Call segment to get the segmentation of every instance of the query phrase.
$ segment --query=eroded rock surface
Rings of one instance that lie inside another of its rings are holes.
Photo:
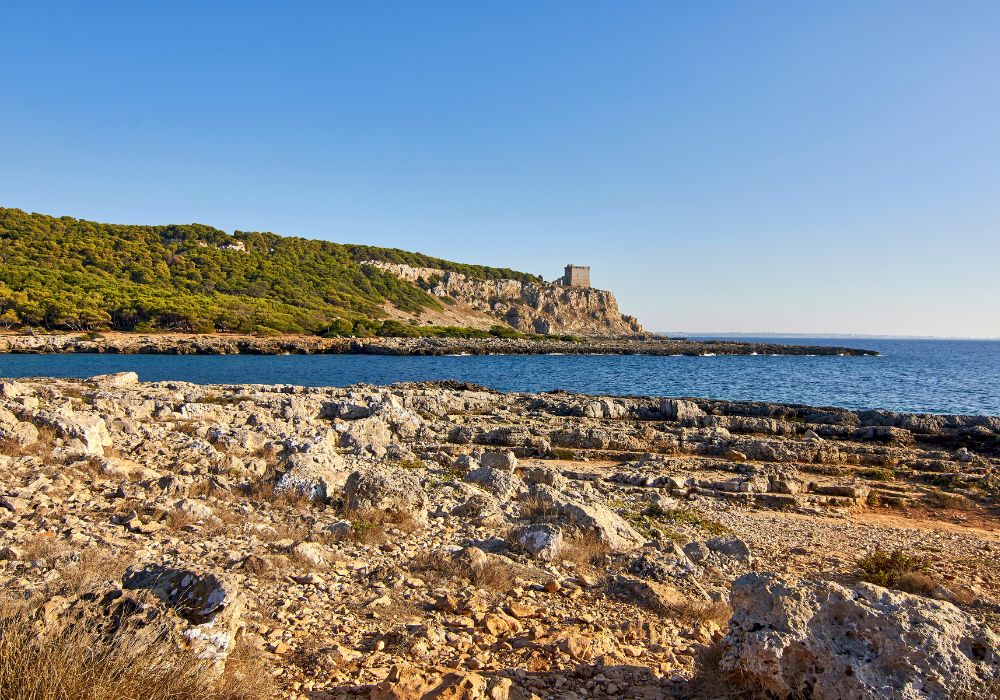
[[[984,697],[1000,676],[1000,638],[951,604],[863,583],[850,588],[828,581],[791,582],[771,574],[750,574],[734,581],[731,598],[733,613],[729,632],[723,641],[725,653],[721,665],[724,669],[748,673],[779,698],[804,697],[827,700],[850,698],[886,698],[942,700],[957,697]]]
[[[1000,476],[1000,418],[937,416],[678,398],[508,394],[454,382],[325,388],[137,382],[133,376],[114,375],[83,380],[0,380],[0,587],[16,597],[40,600],[53,616],[92,606],[110,620],[140,614],[167,621],[182,648],[220,665],[239,639],[257,648],[284,696],[303,700],[384,697],[585,698],[687,697],[702,677],[695,658],[721,645],[731,602],[736,611],[726,648],[731,668],[745,659],[776,694],[838,682],[845,697],[881,682],[911,697],[938,697],[940,687],[987,682],[1000,601],[1000,547],[993,510]],[[859,561],[879,546],[926,559],[923,598],[859,583]],[[821,674],[851,667],[856,688]]]

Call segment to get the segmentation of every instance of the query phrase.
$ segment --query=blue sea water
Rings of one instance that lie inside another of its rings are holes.
[[[1000,341],[847,339],[841,338],[769,338],[760,340],[811,345],[841,345],[879,350],[878,357],[800,356],[711,356],[705,357],[601,356],[591,355],[406,357],[361,355],[269,356],[78,355],[0,355],[0,377],[52,376],[79,377],[134,369],[143,381],[180,380],[201,383],[250,383],[342,386],[361,382],[374,384],[437,379],[456,379],[507,391],[542,391],[558,389],[594,394],[679,396],[794,403],[852,408],[883,408],[897,411],[1000,415]]]

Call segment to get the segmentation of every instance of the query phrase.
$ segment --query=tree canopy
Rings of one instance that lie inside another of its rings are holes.
[[[370,260],[438,268],[482,279],[506,278],[537,281],[535,276],[506,269],[456,263],[402,250],[280,236],[272,233],[237,231],[232,235],[202,224],[153,226],[103,224],[73,218],[31,214],[12,208],[0,208],[0,328],[35,327],[56,330],[90,330],[291,333],[361,335],[409,331],[402,323],[382,323],[385,303],[412,313],[441,308],[438,300],[418,287],[363,262]]]

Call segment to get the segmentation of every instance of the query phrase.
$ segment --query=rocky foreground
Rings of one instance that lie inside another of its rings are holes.
[[[65,334],[20,335],[0,333],[0,353],[31,353],[193,354],[212,355],[255,354],[260,355],[307,354],[354,354],[439,356],[457,354],[479,355],[590,354],[626,355],[835,355],[853,356],[878,355],[875,351],[829,346],[786,345],[754,342],[677,340],[659,337],[589,338],[580,340],[477,338],[325,338],[313,336],[291,336],[269,337],[233,334],[157,334],[103,333],[96,336]]]
[[[84,380],[0,381],[0,585],[6,596],[41,600],[38,625],[82,611],[120,626],[126,618],[157,615],[171,621],[180,646],[221,673],[240,645],[258,651],[259,674],[274,678],[277,697],[320,698],[662,698],[667,697],[994,698],[1000,677],[1000,545],[995,508],[1000,478],[1000,418],[924,415],[701,400],[512,394],[448,383],[328,388],[142,382],[127,373]]]

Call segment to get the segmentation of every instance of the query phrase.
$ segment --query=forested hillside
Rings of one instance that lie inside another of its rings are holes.
[[[408,313],[440,307],[439,301],[416,286],[361,262],[374,260],[456,271],[475,278],[507,278],[537,281],[535,276],[504,269],[454,263],[406,251],[239,231],[232,235],[202,224],[149,226],[104,224],[71,218],[29,214],[18,209],[0,208],[0,328],[34,327],[62,330],[189,331],[204,332],[220,331],[366,335],[400,326],[397,322],[379,323],[386,301]]]

